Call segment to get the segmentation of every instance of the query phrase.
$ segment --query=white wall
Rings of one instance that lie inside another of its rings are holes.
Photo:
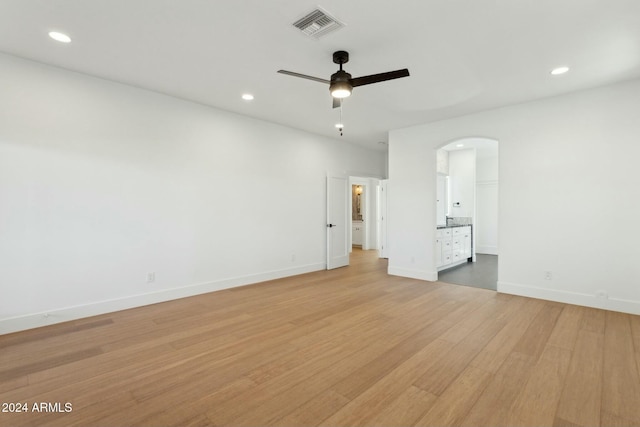
[[[168,299],[325,268],[326,202],[326,170],[382,176],[385,169],[385,154],[315,135],[158,94],[0,54],[0,236],[0,333]],[[147,272],[155,272],[155,283],[146,283]]]
[[[629,82],[518,105],[425,125],[390,132],[389,163],[389,207],[390,273],[433,280],[436,275],[434,247],[435,227],[436,147],[463,137],[485,137],[498,140],[500,144],[499,232],[500,252],[498,291],[635,313],[640,313],[640,246],[637,242],[640,235],[640,204],[637,187],[640,177],[637,161],[640,157],[640,122],[637,118],[640,81]],[[608,299],[595,297],[598,291],[606,291]],[[552,272],[552,280],[544,280],[545,271]]]
[[[499,178],[498,167],[499,169],[498,157],[476,157],[476,217],[474,222],[475,234],[475,252],[479,253],[495,255],[499,255],[498,240],[498,224]]]
[[[449,172],[450,198],[448,202],[449,206],[448,210],[451,217],[475,217],[475,194],[476,172],[476,158],[474,149],[467,149],[463,150],[457,150],[449,152]]]
[[[477,156],[476,161],[476,182],[495,182],[499,180],[499,167],[498,156],[492,157],[483,157]]]

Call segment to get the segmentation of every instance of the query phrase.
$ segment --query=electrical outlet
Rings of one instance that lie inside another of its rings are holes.
[[[547,280],[552,280],[552,272],[548,271],[545,271],[544,274],[544,279]]]
[[[415,264],[415,257],[411,257],[411,263],[414,264]]]
[[[155,282],[155,272],[151,272],[147,273],[147,283],[151,283]]]
[[[296,256],[297,255],[293,254],[291,256],[291,262],[295,262],[296,260]]]

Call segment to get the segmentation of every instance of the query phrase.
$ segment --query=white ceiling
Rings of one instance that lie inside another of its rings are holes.
[[[330,57],[335,50],[349,50],[352,59],[344,68],[355,77],[408,67],[412,77],[357,88],[344,104],[344,140],[384,150],[389,130],[640,77],[640,0],[409,0],[324,0],[320,3],[302,0],[0,0],[0,51],[95,76],[140,87],[339,139],[334,123],[338,121],[338,110],[332,110],[327,85],[275,73],[284,69],[328,79],[337,68]],[[318,5],[345,23],[345,27],[317,41],[300,33],[290,25]],[[52,41],[46,34],[53,29],[69,34],[74,41],[67,45]],[[562,76],[551,76],[548,71],[559,65],[569,65],[572,71]],[[256,95],[251,103],[240,99],[244,91]]]

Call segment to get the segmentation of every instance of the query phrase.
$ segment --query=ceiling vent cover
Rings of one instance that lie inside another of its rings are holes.
[[[345,25],[335,18],[331,16],[320,8],[317,8],[297,21],[292,25],[301,30],[306,35],[318,39],[323,36],[344,26]]]

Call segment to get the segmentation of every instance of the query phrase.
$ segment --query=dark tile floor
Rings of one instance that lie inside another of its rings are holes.
[[[480,254],[476,254],[476,262],[471,262],[439,272],[438,277],[438,281],[454,284],[483,288],[493,290],[497,290],[498,262],[498,256],[494,255]]]

